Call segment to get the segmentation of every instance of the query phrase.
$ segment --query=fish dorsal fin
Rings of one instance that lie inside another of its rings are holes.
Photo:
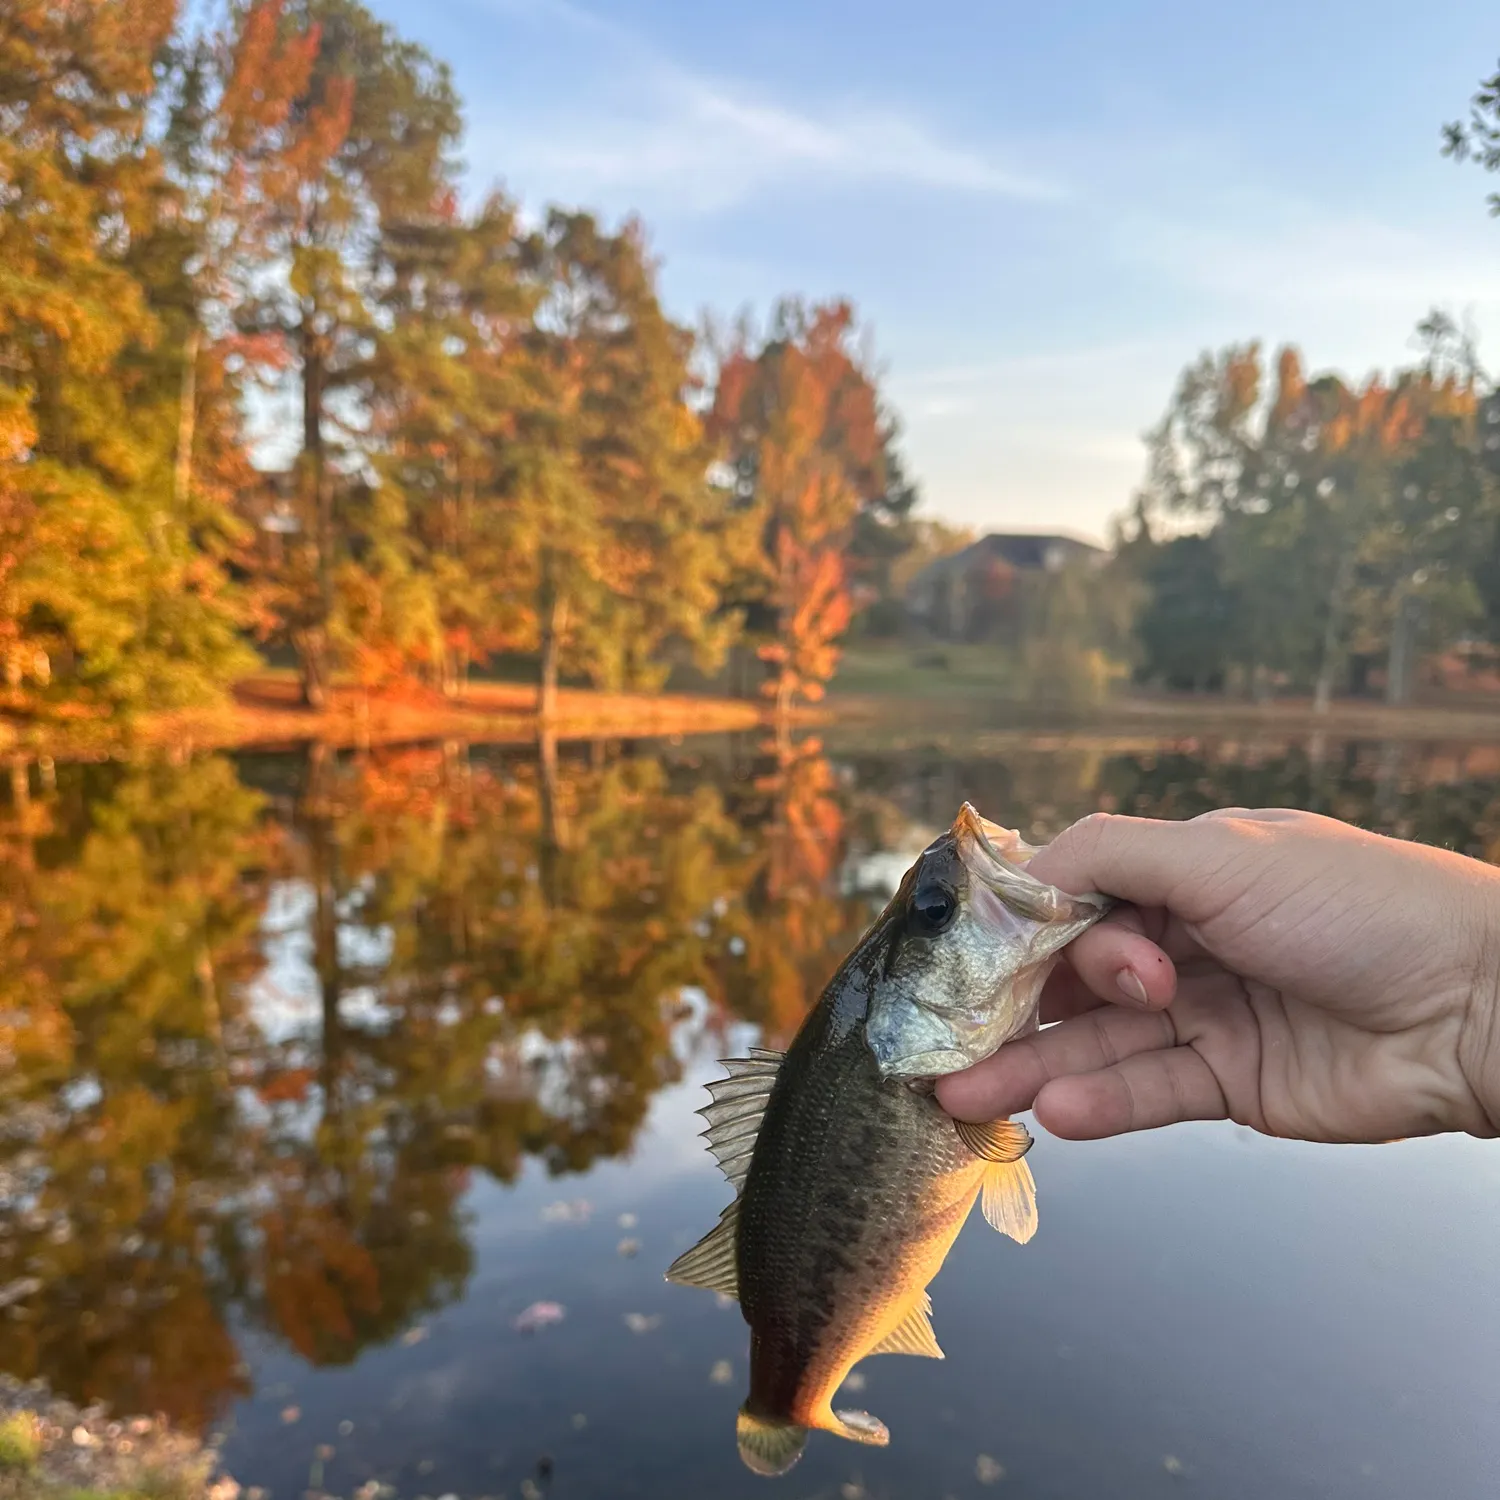
[[[1037,1228],[1036,1186],[1029,1167],[1022,1159],[1008,1163],[996,1163],[989,1167],[983,1180],[981,1199],[982,1212],[987,1222],[995,1229],[1021,1244],[1028,1243]]]
[[[1003,1119],[980,1124],[958,1120],[954,1122],[957,1133],[965,1146],[977,1156],[994,1163],[1007,1163],[1019,1161],[1031,1147],[1032,1139],[1024,1126],[1007,1119]]]
[[[703,1135],[725,1176],[737,1192],[743,1188],[760,1123],[784,1054],[761,1048],[752,1048],[748,1057],[722,1060],[729,1076],[707,1085],[713,1102],[697,1111],[708,1123]]]
[[[739,1202],[737,1198],[722,1213],[718,1224],[694,1246],[676,1259],[667,1270],[666,1279],[671,1282],[710,1290],[738,1299],[736,1236]]]
[[[877,1345],[870,1350],[870,1354],[905,1354],[940,1359],[944,1357],[930,1322],[931,1298],[924,1292],[903,1321]]]

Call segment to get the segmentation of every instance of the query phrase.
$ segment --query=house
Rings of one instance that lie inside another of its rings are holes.
[[[1092,543],[1064,534],[990,533],[957,552],[934,560],[915,575],[906,589],[905,602],[909,616],[937,637],[953,641],[975,641],[1016,630],[1022,610],[1027,579],[1050,576],[1075,563],[1088,567],[1102,566],[1109,553]]]

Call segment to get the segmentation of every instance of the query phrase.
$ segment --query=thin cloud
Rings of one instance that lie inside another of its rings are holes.
[[[608,87],[590,114],[529,120],[519,132],[514,121],[477,124],[472,145],[503,147],[507,160],[579,195],[650,189],[689,211],[714,212],[797,179],[860,183],[891,182],[946,192],[1030,201],[1056,200],[1066,195],[1060,184],[1011,167],[972,147],[944,140],[926,124],[907,113],[850,102],[816,112],[768,99],[749,85],[692,70],[619,25],[565,0],[485,0],[489,9],[521,21],[566,32],[575,46],[608,54]]]

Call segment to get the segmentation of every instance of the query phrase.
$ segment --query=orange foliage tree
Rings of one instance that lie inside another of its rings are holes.
[[[762,689],[783,715],[799,700],[818,701],[837,665],[838,641],[849,624],[856,602],[850,552],[858,520],[879,510],[899,487],[904,512],[912,497],[893,458],[894,426],[882,409],[869,356],[857,343],[855,311],[846,301],[810,307],[788,300],[776,309],[770,335],[757,349],[743,332],[722,359],[709,426],[726,473],[733,475],[732,504],[752,511],[759,543],[737,580],[737,595],[769,673]]]

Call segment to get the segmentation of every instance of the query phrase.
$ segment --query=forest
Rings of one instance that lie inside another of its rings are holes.
[[[212,18],[162,0],[14,0],[0,18],[0,713],[13,722],[127,723],[136,712],[212,701],[268,662],[294,671],[302,703],[321,707],[335,681],[461,697],[472,673],[526,672],[545,721],[562,682],[653,690],[678,671],[766,696],[781,711],[822,698],[846,636],[902,637],[901,581],[961,535],[921,516],[866,329],[849,301],[787,296],[765,315],[689,328],[664,310],[645,226],[472,190],[462,172],[463,112],[447,67],[352,0],[235,0]],[[1036,615],[1048,673],[1067,680],[1069,650],[1109,658],[1108,679],[1175,690],[1332,696],[1381,684],[1392,702],[1406,699],[1424,661],[1500,640],[1500,406],[1467,333],[1439,311],[1424,320],[1412,365],[1355,382],[1248,343],[1192,363],[1148,444],[1148,478],[1117,527],[1106,590],[1071,588]],[[1443,140],[1448,155],[1500,169],[1500,90],[1492,78]]]

